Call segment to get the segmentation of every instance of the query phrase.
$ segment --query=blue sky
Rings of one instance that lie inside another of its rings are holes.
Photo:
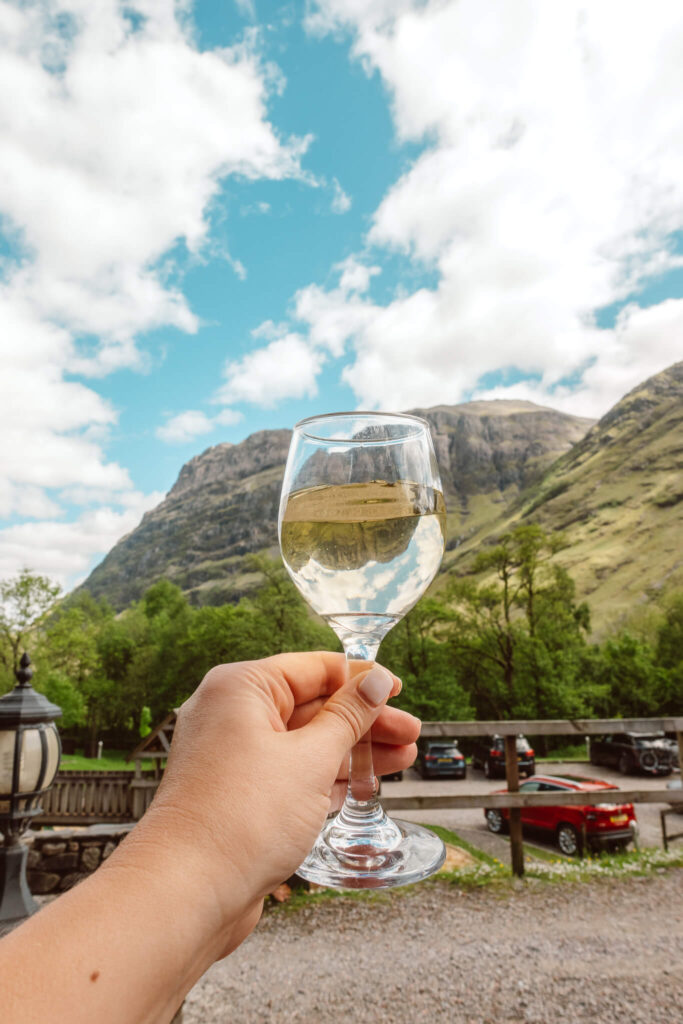
[[[0,1],[0,159],[5,172],[0,183],[0,418],[0,574],[9,575],[26,565],[73,586],[171,487],[183,463],[212,444],[238,441],[254,430],[286,426],[312,413],[358,407],[400,409],[485,398],[523,398],[580,415],[599,416],[635,384],[680,358],[683,351],[683,17],[676,2],[657,4],[643,25],[637,4],[490,0],[344,0],[200,2],[87,0]]]

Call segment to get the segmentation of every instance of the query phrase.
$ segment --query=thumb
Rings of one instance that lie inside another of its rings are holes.
[[[336,771],[341,761],[348,752],[372,726],[390,695],[400,692],[400,681],[381,665],[359,662],[350,662],[350,679],[330,697],[309,724],[297,731],[309,744],[334,765]]]

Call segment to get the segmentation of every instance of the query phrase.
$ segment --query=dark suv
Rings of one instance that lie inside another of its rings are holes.
[[[505,760],[505,745],[503,737],[495,735],[489,737],[479,738],[475,741],[471,758],[471,764],[473,768],[483,768],[486,778],[505,777],[506,773]],[[524,735],[519,735],[516,739],[516,743],[518,759],[518,770],[528,776],[535,775],[535,761],[534,752]]]
[[[458,748],[455,740],[449,739],[419,739],[418,744],[418,753],[415,763],[415,768],[422,777],[449,776],[459,778],[466,778],[466,763],[465,758]]]
[[[589,751],[590,760],[593,765],[604,765],[616,767],[622,774],[637,773],[643,772],[652,775],[670,775],[673,769],[673,762],[671,748],[663,733],[644,733],[626,732],[601,736],[591,737]]]

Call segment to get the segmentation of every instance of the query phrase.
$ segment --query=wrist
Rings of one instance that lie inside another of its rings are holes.
[[[152,806],[126,839],[100,869],[124,874],[126,890],[136,889],[152,915],[158,916],[158,908],[163,905],[173,932],[169,937],[177,946],[178,958],[192,960],[198,977],[215,961],[240,942],[235,936],[241,932],[241,923],[253,903],[245,889],[242,879],[229,862],[217,863],[217,850],[209,837],[197,832],[196,824],[174,810]]]

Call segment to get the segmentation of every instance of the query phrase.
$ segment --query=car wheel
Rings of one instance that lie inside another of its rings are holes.
[[[508,832],[508,826],[507,822],[500,811],[497,809],[490,809],[486,811],[486,819],[489,830],[493,833],[498,834],[502,834]]]
[[[494,774],[492,766],[488,758],[484,763],[484,772],[487,779],[493,778]]]
[[[581,854],[581,840],[577,829],[573,826],[567,823],[563,823],[558,826],[556,836],[557,844],[561,852],[568,856],[576,856]]]
[[[626,754],[622,754],[619,759],[618,765],[618,769],[620,773],[624,775],[628,774],[630,769],[630,765],[629,760]]]

